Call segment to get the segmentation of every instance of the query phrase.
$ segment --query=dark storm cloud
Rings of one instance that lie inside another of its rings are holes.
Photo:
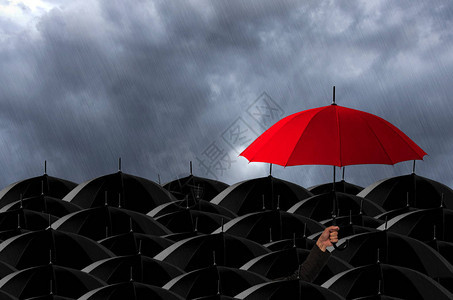
[[[237,118],[244,115],[248,105],[265,91],[280,105],[286,114],[331,103],[331,85],[337,85],[337,99],[340,104],[380,115],[404,131],[430,154],[425,162],[417,164],[418,173],[452,185],[451,158],[452,134],[450,130],[452,111],[449,101],[452,90],[451,74],[453,61],[451,28],[453,7],[447,1],[386,3],[361,1],[317,1],[306,3],[295,1],[136,1],[81,1],[70,4],[62,3],[40,17],[35,27],[19,28],[12,22],[0,17],[3,43],[0,49],[0,85],[2,140],[0,185],[4,186],[16,180],[41,174],[44,159],[48,160],[50,174],[79,182],[104,174],[116,171],[117,157],[123,157],[123,171],[156,180],[159,172],[164,182],[188,171],[188,161],[193,160]],[[306,186],[330,180],[330,167],[275,168],[275,174]],[[396,167],[351,167],[347,179],[364,185],[382,177],[409,172],[410,166],[406,163]],[[236,167],[218,178],[232,183],[248,176],[266,175],[266,166],[251,170],[243,158],[238,158]]]

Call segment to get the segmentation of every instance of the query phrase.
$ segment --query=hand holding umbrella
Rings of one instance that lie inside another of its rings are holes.
[[[318,239],[316,243],[316,244],[320,249],[321,251],[325,252],[327,247],[333,246],[334,244],[338,242],[338,233],[339,227],[337,226],[330,226],[325,229]]]

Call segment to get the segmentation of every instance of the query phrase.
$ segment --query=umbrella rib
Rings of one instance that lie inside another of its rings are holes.
[[[307,131],[307,128],[311,125],[311,121],[323,111],[325,110],[323,109],[319,109],[310,119],[310,121],[306,124],[305,128],[300,135],[296,142],[294,148],[293,146],[293,150],[288,158],[285,163],[284,167],[290,166],[293,164],[288,164],[295,152],[294,149],[298,148],[297,147],[301,142],[304,135]],[[294,120],[296,118],[294,118],[289,121],[288,122],[288,123]]]
[[[379,138],[376,134],[372,127],[368,124],[367,120],[361,115],[358,116],[364,121],[366,125],[370,130],[375,137],[379,144],[381,148],[385,154],[388,158],[392,165],[396,164],[397,162],[394,163]]]

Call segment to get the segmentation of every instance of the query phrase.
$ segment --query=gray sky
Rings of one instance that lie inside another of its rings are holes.
[[[453,5],[451,1],[153,1],[64,1],[52,0],[18,1],[0,0],[0,186],[43,173],[44,159],[48,165],[48,174],[77,182],[117,171],[117,157],[122,157],[123,171],[157,181],[158,173],[163,183],[189,173],[189,161],[193,161],[195,175],[215,178],[230,184],[249,178],[268,175],[268,166],[261,163],[248,164],[245,158],[237,156],[241,148],[281,117],[306,109],[331,104],[332,85],[336,86],[336,99],[338,104],[379,115],[402,130],[430,155],[417,164],[417,173],[453,187],[452,127],[453,63],[452,35]],[[394,166],[351,166],[346,169],[346,180],[364,186],[382,178],[410,173],[412,162],[404,162]],[[306,187],[331,180],[331,166],[303,166],[283,168],[275,166],[273,174],[277,177],[293,181]]]

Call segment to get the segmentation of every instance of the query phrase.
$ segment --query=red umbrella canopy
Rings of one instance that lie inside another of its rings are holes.
[[[388,164],[392,165],[402,161],[411,160],[421,160],[427,154],[399,129],[385,120],[372,114],[357,110],[339,106],[335,104],[307,110],[290,115],[279,121],[261,135],[247,148],[240,155],[251,161],[272,163],[284,166],[305,165],[326,165],[341,166],[361,164]]]

